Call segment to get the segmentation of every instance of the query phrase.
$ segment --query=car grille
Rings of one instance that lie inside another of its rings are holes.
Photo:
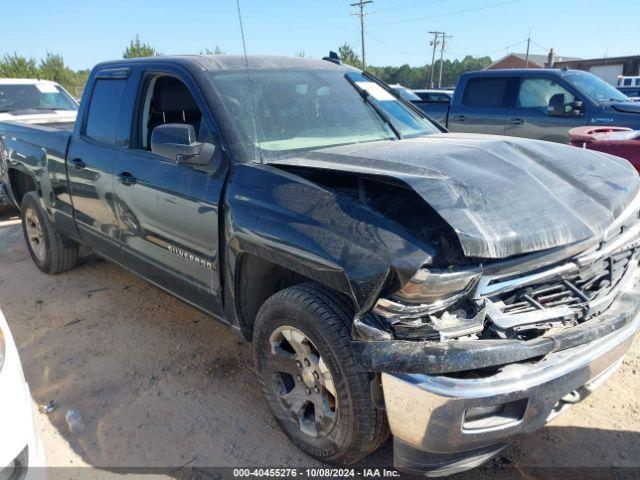
[[[579,270],[578,273],[553,281],[522,288],[496,299],[492,299],[503,314],[513,315],[526,313],[563,306],[568,306],[578,317],[583,317],[588,313],[590,302],[608,296],[618,284],[627,270],[634,255],[636,249],[630,249],[607,257]]]

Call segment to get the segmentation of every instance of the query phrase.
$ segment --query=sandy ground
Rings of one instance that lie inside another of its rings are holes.
[[[240,340],[231,330],[114,265],[90,259],[71,272],[54,277],[39,273],[28,255],[18,221],[5,213],[0,219],[0,305],[13,332],[36,406],[53,400],[60,406],[51,415],[37,414],[37,425],[51,466],[93,466],[97,472],[108,472],[117,467],[165,467],[177,474],[181,467],[225,466],[311,466],[319,464],[293,447],[272,419],[258,389],[250,361],[250,345]],[[593,468],[640,467],[640,343],[638,339],[618,372],[587,400],[569,410],[537,433],[521,439],[490,464],[465,476],[486,478],[502,472],[517,473],[532,467],[552,468],[563,467],[582,467],[593,473]],[[80,435],[71,434],[63,417],[69,407],[80,411],[86,430]],[[363,466],[391,465],[391,447],[390,442],[363,462]]]

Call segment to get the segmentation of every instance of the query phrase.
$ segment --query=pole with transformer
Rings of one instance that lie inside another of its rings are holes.
[[[446,40],[453,37],[450,35],[448,35],[447,36],[445,32],[441,32],[442,38],[442,40],[440,52],[440,64],[439,73],[438,88],[441,88],[442,84],[443,61],[443,56],[446,45]]]
[[[432,56],[431,68],[430,77],[430,88],[434,88],[434,83],[433,78],[435,62],[435,55],[438,44],[439,46],[439,42],[438,37],[445,32],[434,31],[430,31],[427,33],[434,35],[434,39],[429,43],[433,47]]]
[[[364,5],[373,3],[373,0],[359,0],[359,2],[350,4],[350,6],[355,7],[359,7],[359,12],[353,13],[352,15],[360,16],[361,36],[361,46],[362,64],[362,68],[364,71],[366,67],[365,48],[365,34],[364,17],[366,14],[364,11]]]

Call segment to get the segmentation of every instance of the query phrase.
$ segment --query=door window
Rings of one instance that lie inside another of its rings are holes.
[[[505,77],[501,78],[488,78],[473,78],[468,81],[465,90],[462,103],[466,106],[475,107],[487,107],[500,108],[505,106],[505,96],[509,79]]]
[[[160,125],[172,123],[188,124],[193,126],[196,133],[197,142],[213,143],[211,135],[205,123],[201,112],[193,96],[183,82],[173,76],[156,76],[149,80],[144,98],[144,102],[139,122],[137,145],[143,150],[151,151],[151,136],[154,128]]]
[[[95,83],[90,102],[85,129],[85,135],[89,138],[98,142],[106,144],[116,144],[116,134],[121,102],[126,84],[126,80],[122,79],[98,79]]]
[[[551,79],[537,78],[526,78],[521,83],[520,90],[518,95],[517,104],[518,108],[548,108],[551,98],[559,94],[564,94],[565,105],[573,103],[576,99],[574,95],[555,81]]]

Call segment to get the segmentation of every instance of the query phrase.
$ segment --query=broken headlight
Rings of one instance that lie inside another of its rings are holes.
[[[397,338],[443,339],[472,334],[482,330],[484,322],[484,311],[465,299],[481,275],[480,268],[468,269],[458,269],[436,270],[420,269],[403,287],[388,298],[380,298],[374,306],[373,312],[390,324]]]

